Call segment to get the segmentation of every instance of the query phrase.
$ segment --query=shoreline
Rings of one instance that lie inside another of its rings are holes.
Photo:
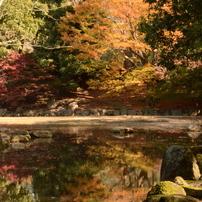
[[[103,127],[107,128],[119,126],[132,127],[137,129],[152,130],[158,130],[174,132],[185,132],[190,124],[194,123],[201,124],[202,118],[201,116],[101,116],[97,117],[83,116],[84,117],[78,116],[73,116],[69,117],[0,117],[0,128],[4,128],[8,127],[15,128],[13,127],[20,128],[49,128],[72,127]]]

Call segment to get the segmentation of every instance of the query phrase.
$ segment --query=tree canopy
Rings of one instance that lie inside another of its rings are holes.
[[[179,62],[187,64],[190,61],[201,61],[202,57],[202,20],[201,22],[202,14],[200,10],[202,5],[202,1],[198,0],[191,1],[189,0],[167,0],[163,1],[159,0],[145,0],[146,3],[149,3],[150,7],[150,13],[141,23],[141,30],[146,33],[145,41],[154,49],[160,53],[160,64],[161,64],[173,70]]]
[[[16,92],[24,98],[18,100],[25,100],[29,93],[22,93],[28,89],[37,89],[41,92],[40,83],[52,88],[51,94],[59,95],[61,91],[63,92],[75,90],[79,87],[111,90],[117,87],[120,94],[120,89],[129,88],[135,91],[141,87],[160,93],[159,89],[166,91],[165,88],[179,89],[175,91],[187,93],[194,92],[195,96],[201,95],[200,87],[201,83],[201,68],[202,26],[200,7],[202,3],[198,0],[191,1],[187,0],[143,0],[113,0],[109,1],[101,0],[26,0],[0,0],[0,7],[0,69],[1,99],[6,100],[10,95],[8,89],[13,86],[12,92]],[[28,68],[33,82],[27,82],[26,74]],[[195,76],[197,85],[188,85],[187,80],[192,80]],[[40,79],[36,70],[42,73]],[[28,59],[26,65],[24,59],[25,55]],[[13,74],[20,74],[16,78]],[[35,61],[31,65],[30,61]]]

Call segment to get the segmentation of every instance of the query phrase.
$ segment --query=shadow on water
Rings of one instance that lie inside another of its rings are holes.
[[[172,133],[153,131],[144,131],[138,130],[131,134],[124,137],[118,134],[112,134],[108,128],[96,127],[85,128],[69,127],[64,128],[62,127],[56,129],[54,139],[34,139],[26,149],[7,149],[1,153],[0,164],[0,201],[9,202],[77,202],[114,202],[112,201],[122,202],[143,201],[150,187],[157,183],[160,177],[159,174],[161,162],[164,152],[169,145],[178,144],[193,147],[197,145],[199,149],[201,144],[201,139],[190,138],[186,133]]]

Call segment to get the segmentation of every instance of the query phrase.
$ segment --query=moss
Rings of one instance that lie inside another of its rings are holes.
[[[190,196],[176,195],[163,195],[159,194],[157,195],[156,195],[148,197],[147,198],[144,202],[161,202],[159,201],[168,202],[199,202],[199,200]]]
[[[184,190],[186,191],[187,195],[195,197],[201,197],[202,195],[202,188],[200,188],[189,186],[183,186]]]
[[[162,194],[163,195],[176,195],[174,194],[186,195],[186,193],[183,187],[174,183],[175,182],[167,181],[164,181],[160,182],[152,188],[150,192],[149,192],[147,196]]]

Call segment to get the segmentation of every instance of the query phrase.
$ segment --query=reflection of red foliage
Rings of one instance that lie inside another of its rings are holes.
[[[3,165],[0,169],[0,175],[3,175],[6,179],[7,180],[11,182],[18,181],[20,181],[18,176],[13,173],[13,169],[14,171],[16,167],[15,165]]]
[[[42,68],[36,65],[35,61],[29,54],[25,53],[15,53],[13,52],[5,58],[4,59],[0,59],[0,91],[1,101],[7,102],[18,101],[24,100],[27,96],[38,94],[39,94],[47,90],[49,87],[46,81],[47,79],[51,79],[51,76],[46,72],[49,71],[45,68]]]

